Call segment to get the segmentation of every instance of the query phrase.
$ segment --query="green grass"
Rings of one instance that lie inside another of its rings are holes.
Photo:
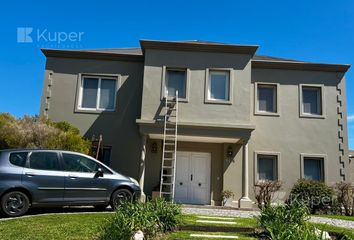
[[[30,240],[34,239],[39,240],[48,240],[53,239],[57,240],[62,239],[92,239],[98,233],[99,227],[107,217],[112,215],[109,213],[94,213],[92,214],[59,214],[55,215],[33,216],[3,221],[0,221],[0,239],[17,239]]]
[[[212,223],[214,224],[206,223],[196,223],[196,220],[202,220],[221,221],[232,221],[230,220],[224,220],[210,219],[206,219],[198,218],[199,215],[183,215],[182,222],[183,220],[182,224],[187,225],[191,225],[210,226],[221,226],[225,227],[225,225],[226,224],[218,224]],[[232,219],[238,224],[232,225],[226,225],[226,226],[235,227],[247,227],[254,228],[257,226],[257,222],[255,218],[248,218],[232,217]]]
[[[354,239],[354,229],[349,229],[337,227],[326,224],[322,224],[314,223],[313,225],[317,228],[321,230],[338,234],[345,234],[353,239]]]
[[[30,239],[43,240],[80,239],[94,239],[98,232],[100,227],[108,217],[110,217],[112,213],[93,213],[91,214],[60,214],[31,216],[3,221],[0,221],[0,239],[9,239],[14,240],[19,239],[30,240]],[[206,232],[186,231],[177,231],[163,237],[164,240],[179,239],[190,239],[189,235],[195,233],[226,235],[236,235],[240,237],[239,239],[250,240],[255,238],[244,232],[216,232],[210,233]],[[350,230],[323,224],[314,224],[318,229],[336,233],[339,234],[344,233],[354,239],[354,230]],[[232,218],[238,223],[235,225],[231,225],[228,227],[254,228],[257,226],[257,222],[255,218]],[[222,225],[203,223],[197,223],[194,221],[198,220],[197,215],[183,215],[183,225],[218,226],[226,226],[221,224]]]
[[[350,221],[354,221],[354,216],[350,216],[336,215],[313,215],[313,217],[324,217],[334,219],[336,219]]]
[[[182,239],[191,239],[190,236],[190,234],[201,234],[220,235],[235,235],[239,237],[238,239],[243,240],[253,240],[257,239],[253,237],[247,235],[247,233],[239,233],[241,232],[236,233],[230,232],[231,233],[218,232],[214,232],[210,233],[204,232],[184,231],[179,231],[181,232],[175,232],[168,235],[161,239],[163,239],[163,240]],[[203,240],[210,240],[210,238],[196,238],[194,239]]]

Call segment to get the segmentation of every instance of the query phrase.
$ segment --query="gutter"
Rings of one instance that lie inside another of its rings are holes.
[[[339,72],[343,73],[347,72],[351,65],[347,64],[335,64],[315,63],[301,62],[279,61],[257,60],[252,60],[252,67],[256,68],[269,69],[277,69],[298,70],[323,71],[330,72]]]

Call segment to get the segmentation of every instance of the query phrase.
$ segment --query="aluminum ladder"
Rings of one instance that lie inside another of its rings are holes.
[[[177,154],[177,137],[178,115],[178,91],[176,91],[175,97],[168,97],[168,92],[166,92],[165,101],[164,129],[163,136],[162,166],[161,167],[160,192],[160,198],[163,198],[174,203],[175,189],[176,160]]]

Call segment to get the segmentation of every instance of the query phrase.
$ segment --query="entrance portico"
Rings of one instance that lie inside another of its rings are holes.
[[[252,203],[248,195],[249,190],[248,180],[248,154],[247,141],[250,137],[251,133],[254,129],[254,126],[248,125],[221,125],[205,124],[201,125],[194,123],[184,123],[180,122],[178,130],[177,159],[176,192],[176,201],[183,203],[213,205],[221,205],[221,192],[229,189],[224,189],[224,175],[231,163],[236,160],[235,156],[242,154],[242,160],[243,172],[247,170],[247,173],[239,176],[235,176],[235,182],[242,185],[242,191],[234,194],[240,198],[238,202],[240,207],[244,208],[251,207]],[[141,187],[147,195],[151,195],[152,191],[158,189],[155,187],[159,184],[161,165],[161,151],[163,135],[163,124],[152,121],[137,120],[141,136],[141,159],[139,180]],[[231,156],[227,149],[235,149]],[[241,147],[237,146],[241,146],[242,151],[235,151]],[[178,172],[183,173],[179,175]]]

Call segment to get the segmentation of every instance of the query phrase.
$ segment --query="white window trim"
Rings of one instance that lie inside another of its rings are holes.
[[[204,101],[205,103],[222,104],[226,104],[231,105],[233,101],[233,77],[234,79],[233,73],[234,73],[233,69],[229,68],[208,68],[206,69],[205,84],[205,97]],[[228,72],[229,74],[229,84],[228,89],[225,90],[228,91],[229,99],[227,100],[213,99],[209,98],[210,86],[210,71]]]
[[[117,98],[117,92],[120,87],[120,80],[121,76],[117,74],[107,74],[85,73],[79,73],[78,76],[78,85],[75,111],[78,112],[90,112],[94,113],[109,112],[115,112],[116,110]],[[112,109],[107,109],[99,108],[99,103],[100,91],[101,81],[102,77],[104,80],[105,78],[112,79],[116,79],[116,86],[114,98],[114,105]],[[88,78],[98,78],[99,80],[97,93],[96,100],[96,108],[85,108],[81,107],[82,102],[83,90],[83,82],[85,77]]]
[[[327,167],[328,162],[327,161],[327,155],[325,154],[317,154],[301,153],[300,156],[300,178],[304,178],[305,177],[304,172],[304,159],[307,158],[314,158],[323,159],[323,163],[322,168],[323,166],[322,172],[323,176],[322,177],[324,183],[327,183],[328,170]]]
[[[190,75],[190,69],[186,67],[176,66],[165,66],[164,64],[162,71],[162,75],[160,99],[164,101],[167,90],[167,80],[168,82],[167,76],[167,72],[168,70],[181,71],[185,71],[186,75],[186,97],[184,98],[177,97],[180,102],[188,102],[189,100],[189,93]]]
[[[254,96],[254,115],[271,116],[280,116],[280,93],[280,84],[278,83],[260,82],[255,82],[254,87],[255,85]],[[275,100],[274,103],[275,101],[276,112],[273,112],[259,111],[258,94],[258,86],[261,85],[268,85],[271,87],[275,87],[276,94],[273,95],[273,100]]]
[[[277,167],[276,171],[277,175],[277,179],[274,181],[280,181],[281,179],[281,170],[280,172],[281,166],[281,154],[280,152],[268,151],[255,151],[254,154],[254,184],[255,184],[260,181],[265,181],[259,179],[258,168],[258,156],[260,155],[264,155],[275,156],[276,158],[276,167]]]
[[[324,85],[322,84],[299,84],[299,113],[300,117],[305,118],[326,118],[325,106],[326,106],[325,100]],[[321,94],[321,103],[317,103],[320,104],[321,104],[321,113],[320,115],[314,114],[304,113],[303,110],[303,90],[302,92],[303,87],[307,87],[312,88],[310,87],[316,88],[320,88]]]

